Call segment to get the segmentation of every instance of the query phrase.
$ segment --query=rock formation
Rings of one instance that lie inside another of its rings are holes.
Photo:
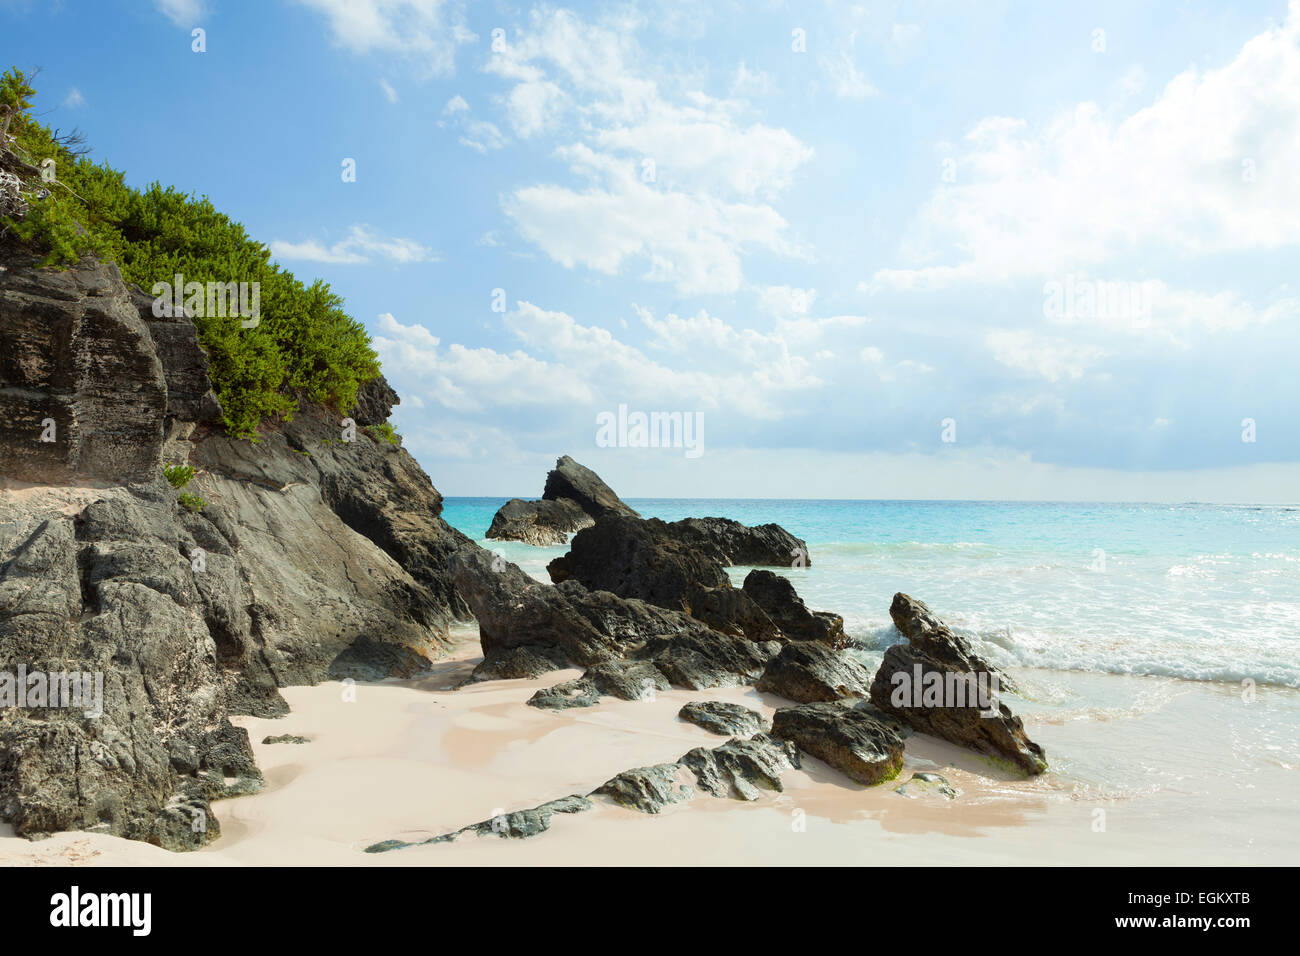
[[[1011,688],[1011,680],[976,654],[967,641],[934,616],[924,603],[898,592],[891,603],[890,614],[898,629],[909,642],[889,647],[870,687],[870,699],[877,708],[900,718],[916,730],[939,737],[1010,764],[1031,775],[1042,773],[1048,768],[1043,749],[1026,736],[1022,723],[998,697],[998,691]]]
[[[184,317],[156,319],[149,296],[125,286],[116,267],[87,258],[66,271],[36,268],[32,260],[11,255],[0,273],[0,545],[0,674],[97,674],[102,682],[102,716],[49,699],[0,711],[0,817],[22,836],[80,828],[144,840],[172,849],[196,848],[218,835],[210,800],[252,791],[262,783],[246,733],[230,724],[229,715],[277,716],[288,710],[277,688],[331,678],[369,679],[418,673],[443,652],[449,622],[469,612],[451,584],[447,558],[469,541],[441,521],[441,497],[410,454],[359,429],[347,442],[337,415],[306,405],[292,422],[267,424],[257,443],[229,438],[214,424],[220,412],[193,324]],[[352,415],[362,425],[385,421],[396,397],[381,378],[364,386]],[[169,463],[193,466],[191,511],[161,474]]]
[[[557,459],[556,467],[547,475],[542,499],[538,501],[512,499],[500,508],[494,516],[486,536],[495,540],[516,540],[539,546],[565,544],[570,534],[592,525],[597,518],[608,516],[624,516],[637,517],[637,513],[623,502],[594,472],[567,456]]]

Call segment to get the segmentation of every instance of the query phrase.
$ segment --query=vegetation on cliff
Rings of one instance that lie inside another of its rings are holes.
[[[0,232],[9,232],[44,257],[43,264],[58,267],[89,253],[117,263],[125,279],[149,290],[182,274],[186,283],[257,283],[260,295],[259,322],[249,328],[235,315],[192,315],[211,362],[211,378],[223,406],[227,431],[242,437],[253,437],[264,418],[290,419],[302,400],[318,403],[343,413],[353,406],[359,385],[379,375],[379,364],[364,325],[343,311],[341,298],[319,279],[308,286],[271,261],[268,248],[249,237],[241,225],[215,209],[206,197],[188,195],[155,182],[143,190],[126,185],[122,172],[86,158],[79,134],[62,135],[37,121],[31,110],[35,92],[28,75],[15,68],[0,76],[0,114],[8,107],[8,134],[0,152],[9,151],[11,173],[22,179],[28,200],[25,215],[0,217]],[[35,173],[45,160],[53,160],[56,183],[22,173]]]

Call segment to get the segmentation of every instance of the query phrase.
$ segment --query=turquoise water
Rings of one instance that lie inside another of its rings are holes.
[[[936,613],[973,639],[984,654],[1003,666],[1167,676],[1195,680],[1254,681],[1300,688],[1300,508],[1271,506],[975,502],[628,499],[645,516],[674,520],[689,516],[719,515],[751,524],[775,521],[807,541],[813,566],[786,571],[809,606],[843,614],[848,632],[864,650],[879,651],[899,639],[887,616],[892,594],[903,590],[926,601]],[[505,498],[447,498],[444,515],[451,524],[545,581],[544,563],[567,550],[482,540],[492,516]],[[731,569],[738,584],[748,569]]]

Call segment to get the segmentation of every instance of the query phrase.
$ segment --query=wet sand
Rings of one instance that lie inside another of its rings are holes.
[[[453,654],[419,680],[356,685],[354,701],[340,682],[284,690],[293,713],[278,720],[234,718],[248,730],[267,783],[262,793],[214,804],[223,833],[211,846],[194,853],[178,853],[99,834],[64,833],[33,842],[6,834],[0,838],[0,864],[171,865],[535,865],[808,864],[822,865],[1063,864],[1294,864],[1300,861],[1300,769],[1285,759],[1242,761],[1234,744],[1241,725],[1225,715],[1241,710],[1232,686],[1160,679],[1028,670],[1017,674],[1030,701],[1009,702],[1047,752],[1053,771],[1033,780],[1016,779],[973,754],[922,734],[908,738],[905,770],[893,784],[862,788],[813,758],[784,775],[785,793],[765,794],[752,804],[702,795],[651,817],[598,798],[592,812],[553,816],[551,830],[527,841],[467,835],[452,843],[367,855],[363,848],[384,839],[420,840],[568,794],[587,793],[623,769],[675,760],[694,746],[716,746],[725,740],[676,717],[687,701],[704,699],[740,702],[768,716],[786,701],[745,688],[660,692],[652,702],[603,699],[597,707],[556,713],[525,706],[534,691],[578,674],[562,671],[535,680],[489,682],[452,690],[479,658],[476,636],[467,630]],[[961,793],[954,801],[930,792],[910,799],[893,790],[918,770],[940,771]],[[1300,694],[1279,688],[1270,706],[1300,707]],[[264,736],[302,734],[311,743],[263,745]]]

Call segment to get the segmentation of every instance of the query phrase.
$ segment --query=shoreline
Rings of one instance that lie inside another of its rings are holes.
[[[524,704],[534,691],[575,676],[578,671],[556,671],[539,679],[483,682],[452,691],[479,657],[474,629],[457,631],[454,649],[421,679],[356,685],[356,701],[344,703],[341,682],[283,689],[292,713],[280,719],[234,718],[249,731],[266,784],[262,792],[213,804],[223,832],[211,845],[192,853],[174,853],[134,841],[86,832],[65,832],[37,841],[0,836],[0,863],[171,866],[282,865],[408,866],[481,865],[868,864],[888,853],[890,864],[1295,864],[1300,852],[1291,764],[1257,768],[1251,774],[1215,774],[1213,758],[1230,759],[1231,736],[1199,737],[1191,760],[1172,754],[1170,767],[1149,770],[1159,782],[1103,779],[1108,767],[1153,760],[1151,745],[1199,711],[1210,727],[1224,724],[1213,712],[1235,688],[1172,679],[1022,670],[1014,674],[1031,692],[1062,683],[1076,693],[1017,705],[1029,732],[1046,746],[1052,770],[1033,780],[1015,778],[966,750],[918,733],[907,740],[904,770],[895,781],[866,789],[811,757],[782,777],[785,793],[767,793],[752,803],[701,796],[654,816],[597,799],[589,813],[554,816],[550,830],[525,841],[466,835],[451,843],[367,855],[363,848],[384,839],[420,840],[572,793],[587,793],[624,769],[676,759],[694,746],[716,746],[726,739],[676,718],[688,700],[731,700],[770,715],[781,700],[746,687],[661,691],[652,702],[603,698],[597,707],[551,713]],[[915,771],[941,772],[960,793],[953,801],[931,792],[908,798],[893,791]],[[1099,686],[1116,706],[1073,708],[1073,700],[1094,699]],[[262,744],[264,736],[306,735],[308,744]],[[1098,809],[1105,811],[1105,832],[1094,832]]]

